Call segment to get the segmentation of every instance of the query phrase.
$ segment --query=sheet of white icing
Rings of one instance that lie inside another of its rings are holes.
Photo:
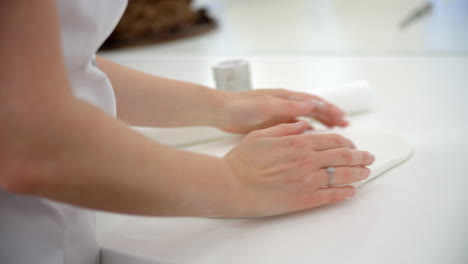
[[[200,218],[171,218],[129,217],[99,235],[98,240],[102,247],[101,264],[149,264],[190,263],[194,264],[225,263],[313,263],[318,259],[332,259],[338,256],[336,250],[341,249],[341,254],[353,254],[360,249],[360,245],[350,240],[329,241],[325,239],[332,233],[347,232],[355,235],[349,237],[360,236],[365,230],[360,230],[349,220],[341,220],[340,214],[354,215],[359,208],[352,208],[345,204],[338,204],[336,206],[314,209],[299,213],[284,216],[258,219],[222,219]],[[370,180],[408,159],[413,151],[410,144],[401,136],[388,132],[376,130],[363,130],[347,129],[331,131],[343,135],[353,140],[359,149],[368,150],[376,155],[376,162],[370,167],[372,172]],[[223,140],[186,148],[186,150],[219,156],[225,155],[238,141],[240,137],[232,137]],[[359,217],[359,222],[366,218]],[[356,184],[360,186],[366,181]],[[333,243],[327,246],[323,243]]]

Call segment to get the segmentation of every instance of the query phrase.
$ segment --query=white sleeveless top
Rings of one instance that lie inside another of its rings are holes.
[[[62,204],[45,199],[29,196],[14,194],[0,190],[0,263],[5,264],[94,264],[99,262],[99,249],[96,243],[94,231],[95,227],[95,220],[93,212]],[[115,97],[110,83],[106,76],[93,63],[95,53],[100,45],[108,36],[119,20],[126,6],[126,0],[57,0],[60,18],[62,43],[68,76],[71,82],[74,94],[79,98],[95,105],[113,116],[116,114]]]

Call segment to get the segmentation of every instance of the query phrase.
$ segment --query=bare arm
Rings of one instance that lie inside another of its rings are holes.
[[[11,1],[2,1],[0,12],[0,31],[5,41],[0,41],[0,55],[3,59],[0,71],[1,88],[0,93],[0,120],[2,127],[0,134],[0,187],[10,191],[41,196],[84,207],[127,213],[167,215],[189,215],[212,214],[203,210],[223,209],[213,203],[227,203],[228,173],[223,173],[220,159],[184,152],[155,143],[127,128],[125,124],[110,117],[96,108],[73,97],[64,67],[60,44],[55,1]]]
[[[278,214],[310,208],[342,200],[354,194],[354,187],[344,187],[320,188],[327,184],[327,175],[324,169],[329,166],[336,166],[335,184],[342,185],[362,179],[369,173],[365,167],[373,162],[373,157],[366,152],[356,150],[350,141],[335,135],[301,135],[307,128],[306,122],[277,126],[251,133],[232,151],[221,159],[185,152],[155,143],[131,130],[122,122],[113,119],[92,105],[77,99],[72,95],[64,66],[60,43],[55,0],[34,1],[16,0],[3,0],[0,11],[0,35],[8,41],[0,41],[0,58],[4,59],[0,67],[0,124],[0,188],[10,192],[39,196],[79,206],[116,212],[149,215],[194,215],[257,216]],[[312,110],[314,106],[292,103],[286,100],[274,106],[282,105],[287,111]],[[253,102],[265,105],[255,118],[270,115],[262,110],[269,110],[271,99]],[[279,99],[284,91],[276,91]]]
[[[131,69],[108,60],[97,55],[97,63],[100,69],[106,73],[111,81],[116,95],[119,118],[133,125],[167,127],[198,126],[216,126],[220,121],[219,119],[223,116],[220,112],[225,108],[225,93],[200,85],[174,80],[166,79]]]
[[[118,64],[98,56],[97,61],[100,68],[109,76],[116,94],[119,118],[132,125],[164,127],[205,126],[215,126],[228,132],[241,133],[247,133],[254,130],[270,127],[278,124],[294,122],[298,116],[306,116],[316,119],[330,127],[337,126],[344,126],[348,124],[344,119],[344,113],[335,106],[316,96],[304,93],[299,93],[281,89],[266,89],[235,93],[216,90],[196,84],[163,78],[137,71]]]

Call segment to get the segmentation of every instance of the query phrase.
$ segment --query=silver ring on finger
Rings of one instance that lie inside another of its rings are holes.
[[[335,181],[335,168],[333,167],[327,167],[326,169],[328,176],[328,188],[331,188]]]
[[[315,99],[310,100],[316,104],[316,105],[313,111],[315,112],[319,112],[324,106],[325,108],[325,103],[322,101]]]

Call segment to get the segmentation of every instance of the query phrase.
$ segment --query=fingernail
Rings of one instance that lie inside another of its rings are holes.
[[[368,152],[367,151],[368,156],[367,154],[367,160],[366,164],[369,165],[370,165],[375,161],[375,157],[372,153]]]
[[[371,171],[369,170],[371,169],[365,168],[364,168],[365,170],[363,174],[361,175],[360,180],[363,180],[369,177]]]
[[[356,188],[352,188],[354,189],[350,190],[346,197],[346,200],[351,199],[356,193]]]

